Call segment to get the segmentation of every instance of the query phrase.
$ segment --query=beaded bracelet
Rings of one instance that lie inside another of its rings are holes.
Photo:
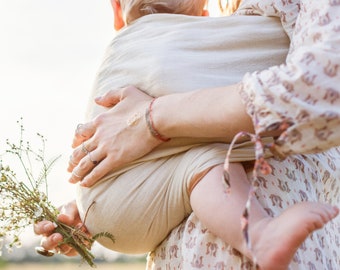
[[[170,140],[170,138],[168,138],[160,134],[156,129],[153,122],[152,115],[152,106],[156,98],[151,101],[147,110],[146,109],[145,117],[148,128],[153,137],[154,137],[164,142],[166,142]]]

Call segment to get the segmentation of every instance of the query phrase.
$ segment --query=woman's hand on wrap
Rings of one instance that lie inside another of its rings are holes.
[[[93,186],[94,184],[112,170],[125,165],[149,153],[162,142],[152,136],[147,126],[145,118],[145,113],[152,99],[152,98],[136,88],[131,86],[116,90],[112,90],[102,96],[95,99],[97,104],[109,109],[105,112],[100,114],[91,121],[87,123],[79,125],[76,130],[72,146],[74,150],[70,158],[68,171],[73,173],[69,180],[72,184],[80,181],[82,186],[87,187]]]

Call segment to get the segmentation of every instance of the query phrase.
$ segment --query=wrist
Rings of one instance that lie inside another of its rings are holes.
[[[169,141],[170,139],[171,138],[164,135],[164,134],[160,132],[155,123],[154,112],[154,107],[156,99],[155,97],[149,104],[148,108],[146,109],[145,116],[146,123],[149,131],[153,137],[160,141],[165,142]]]

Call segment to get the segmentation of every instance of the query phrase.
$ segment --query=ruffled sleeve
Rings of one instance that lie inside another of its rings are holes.
[[[302,0],[294,31],[292,35],[290,51],[285,65],[273,67],[267,70],[246,75],[241,86],[241,95],[246,105],[248,114],[252,117],[256,132],[259,135],[266,131],[282,129],[282,135],[275,141],[273,152],[279,155],[284,156],[295,153],[308,153],[326,150],[334,146],[340,145],[340,72],[339,68],[340,62],[340,0],[328,1]],[[291,20],[287,19],[291,26]]]

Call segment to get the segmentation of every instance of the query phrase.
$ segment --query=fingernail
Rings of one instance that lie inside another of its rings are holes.
[[[75,184],[77,182],[72,178],[71,178],[67,181],[70,183]]]
[[[87,188],[88,187],[87,182],[83,180],[83,181],[80,182],[80,186],[82,187],[86,187]]]
[[[59,242],[60,240],[60,239],[59,235],[53,235],[52,237],[52,241],[55,242]]]
[[[51,230],[55,228],[53,225],[54,224],[49,223],[45,225],[44,224],[43,228],[46,232],[47,231]]]

